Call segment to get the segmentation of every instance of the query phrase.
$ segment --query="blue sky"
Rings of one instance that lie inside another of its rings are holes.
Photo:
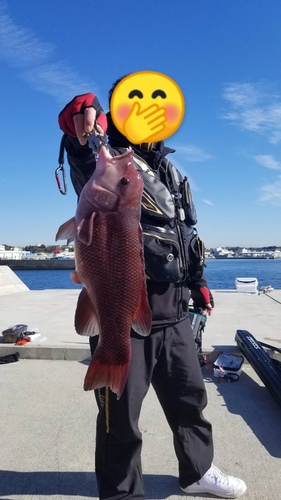
[[[23,246],[30,244],[53,244],[58,227],[75,214],[76,198],[70,182],[68,164],[66,170],[69,194],[62,196],[58,191],[54,174],[57,162],[61,133],[57,121],[58,113],[73,96],[90,91],[97,94],[107,112],[107,92],[117,78],[127,73],[146,70],[161,72],[173,78],[181,88],[185,97],[186,111],[181,128],[165,142],[178,151],[169,157],[190,180],[198,214],[198,230],[207,247],[281,245],[281,0],[144,0],[140,2],[129,0],[66,0],[42,2],[35,0],[0,0],[0,107],[1,113],[0,134],[0,194],[1,206],[0,244]]]

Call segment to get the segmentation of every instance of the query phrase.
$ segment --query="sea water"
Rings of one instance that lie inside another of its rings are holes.
[[[258,289],[264,286],[271,286],[275,289],[281,289],[281,259],[210,259],[206,260],[205,275],[208,281],[209,288],[212,290],[233,290],[236,288],[235,283],[236,278],[252,277],[258,279]],[[56,289],[82,289],[81,285],[74,284],[71,279],[69,270],[20,270],[14,272],[25,284],[31,290]]]
[[[235,280],[237,278],[256,278],[258,281],[258,289],[265,286],[271,286],[275,289],[281,289],[281,259],[235,259],[230,258],[226,259],[210,259],[206,261],[206,265],[205,274],[211,289],[236,289]]]

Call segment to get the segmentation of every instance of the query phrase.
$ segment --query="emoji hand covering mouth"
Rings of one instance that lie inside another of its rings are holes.
[[[154,142],[165,139],[171,135],[177,130],[181,123],[184,115],[184,100],[183,95],[179,87],[172,79],[161,73],[146,71],[134,73],[121,80],[114,90],[111,100],[110,108],[113,121],[118,130],[129,139],[130,143],[137,144],[145,142]]]

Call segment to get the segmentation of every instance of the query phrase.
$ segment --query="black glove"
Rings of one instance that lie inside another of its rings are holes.
[[[211,291],[206,287],[201,287],[197,289],[191,289],[191,297],[193,301],[194,308],[197,309],[202,309],[202,310],[214,308],[214,300]]]

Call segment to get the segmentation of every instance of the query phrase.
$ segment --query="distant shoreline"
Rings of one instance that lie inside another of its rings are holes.
[[[252,256],[236,257],[220,256],[216,257],[206,257],[206,260],[274,260],[279,258],[277,257],[272,257],[260,256],[256,257]]]
[[[15,270],[62,270],[75,269],[75,259],[68,259],[64,260],[60,259],[46,259],[42,260],[28,259],[18,259],[20,260],[14,259],[12,260],[0,259],[0,266],[2,265],[10,267],[10,269]]]
[[[75,259],[39,259],[41,260],[33,259],[0,259],[0,266],[2,265],[10,267],[10,269],[15,270],[71,270],[75,269]],[[241,260],[276,260],[275,258],[261,257],[232,257],[222,256],[213,258],[207,257],[206,258],[207,261],[212,260]]]

